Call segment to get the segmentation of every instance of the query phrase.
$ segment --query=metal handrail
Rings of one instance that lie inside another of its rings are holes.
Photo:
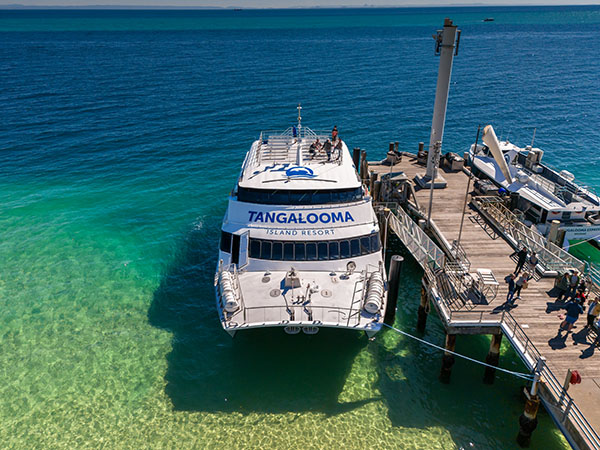
[[[550,242],[542,235],[533,229],[528,227],[522,222],[503,203],[498,201],[493,197],[475,197],[472,201],[496,226],[513,239],[515,245],[519,246],[524,245],[538,254],[539,259],[543,266],[549,269],[560,270],[564,271],[570,268],[576,268],[583,272],[585,269],[585,264],[581,261],[558,246]]]
[[[535,368],[537,361],[541,359],[542,355],[510,312],[504,311],[502,315],[494,314],[490,311],[449,311],[448,324],[460,322],[452,318],[458,315],[475,316],[473,320],[467,323],[480,326],[485,325],[489,326],[500,327],[508,338],[512,341],[515,348],[531,371]],[[579,429],[594,449],[600,449],[600,436],[592,426],[556,377],[554,373],[547,363],[543,362],[541,372],[543,381],[550,395],[550,406],[557,408],[562,414],[561,425],[569,419],[573,425]],[[496,318],[496,320],[484,320],[484,316],[489,319]]]
[[[385,203],[378,203],[375,205],[389,209],[390,213],[387,218],[390,227],[411,253],[424,270],[427,268],[430,263],[434,264],[433,269],[443,269],[445,262],[445,254],[410,217],[397,203],[389,202]]]

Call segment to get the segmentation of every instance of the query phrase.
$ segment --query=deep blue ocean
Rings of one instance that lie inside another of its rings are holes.
[[[219,327],[212,286],[221,220],[244,155],[261,130],[282,130],[295,123],[297,103],[303,103],[303,125],[326,130],[336,124],[348,146],[366,149],[370,159],[382,159],[390,141],[399,141],[402,150],[416,151],[418,143],[429,139],[438,63],[432,36],[450,16],[463,32],[454,65],[442,150],[463,153],[474,140],[478,124],[493,124],[498,135],[521,146],[530,145],[534,128],[546,162],[572,171],[580,180],[597,188],[600,157],[600,7],[568,7],[163,11],[0,10],[0,440],[6,448],[481,448],[513,449],[523,404],[518,380],[499,373],[493,386],[482,385],[483,368],[457,360],[449,387],[437,381],[442,356],[435,350],[386,331],[371,342],[357,334],[324,330],[316,336],[287,336],[278,330],[252,331],[232,339]],[[410,259],[405,265],[396,326],[414,332],[421,273]],[[532,448],[556,449],[568,446],[550,418],[542,413]],[[484,360],[490,342],[486,337],[460,337],[456,351]],[[431,316],[424,338],[442,344],[443,326]],[[511,349],[503,345],[501,365],[514,370],[525,370]]]

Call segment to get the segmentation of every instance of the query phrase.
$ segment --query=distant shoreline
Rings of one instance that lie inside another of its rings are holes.
[[[448,8],[515,7],[600,7],[600,2],[594,3],[571,4],[555,3],[524,3],[515,1],[515,3],[497,4],[486,4],[482,3],[472,4],[467,4],[461,3],[445,5],[427,4],[421,5],[417,4],[407,5],[358,5],[354,6],[348,5],[299,6],[281,7],[250,7],[228,6],[223,7],[219,6],[178,6],[160,5],[156,6],[148,5],[48,5],[22,5],[18,4],[0,5],[0,10],[217,10],[230,11],[253,10],[300,10],[323,9],[420,9],[424,8],[439,9]]]

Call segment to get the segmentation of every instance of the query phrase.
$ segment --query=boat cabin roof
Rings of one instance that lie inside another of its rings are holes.
[[[361,188],[361,183],[346,145],[341,139],[332,142],[327,133],[317,133],[307,128],[302,128],[300,132],[289,129],[281,133],[275,133],[263,132],[258,140],[254,142],[246,157],[238,182],[238,186],[243,188],[276,190],[280,189],[289,190],[336,190]],[[325,147],[328,139],[331,147],[328,151]],[[317,141],[321,145],[314,146]]]

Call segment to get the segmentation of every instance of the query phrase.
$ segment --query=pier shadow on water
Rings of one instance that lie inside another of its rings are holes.
[[[339,403],[338,398],[356,355],[368,342],[365,336],[355,331],[322,329],[317,335],[286,335],[281,328],[240,331],[233,340],[221,327],[216,310],[213,282],[218,238],[218,230],[205,231],[201,229],[190,232],[174,263],[164,275],[154,297],[148,313],[150,324],[173,333],[172,350],[167,356],[166,391],[176,410],[196,411],[285,412],[319,411],[331,415],[342,413],[378,399],[369,399],[358,402]]]

